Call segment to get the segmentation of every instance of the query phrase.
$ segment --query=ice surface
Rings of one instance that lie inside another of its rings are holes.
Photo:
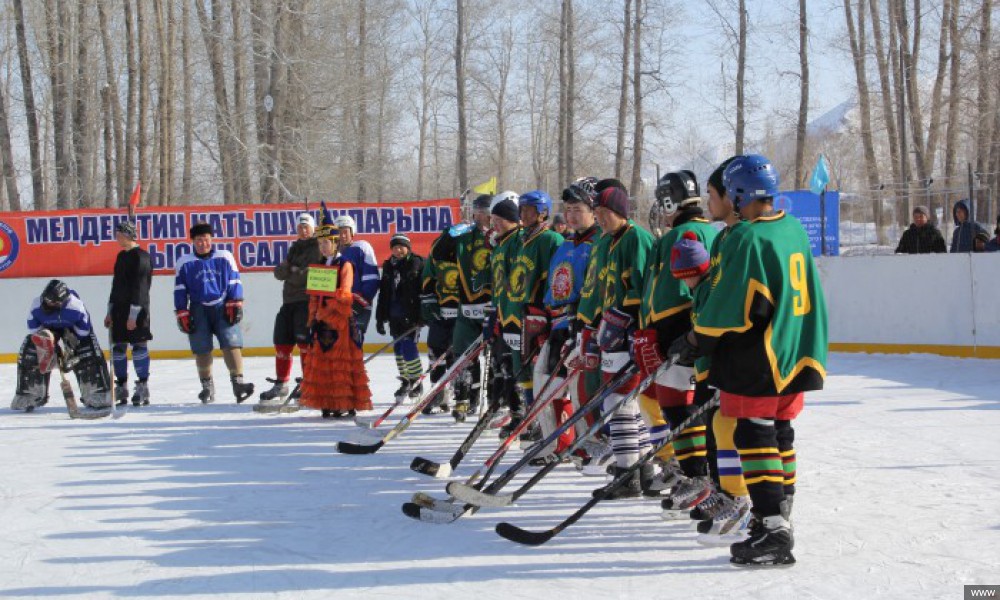
[[[728,565],[728,550],[699,547],[689,523],[661,521],[657,501],[607,502],[542,548],[521,547],[497,537],[492,528],[501,519],[534,529],[549,528],[584,502],[600,481],[579,476],[570,466],[561,467],[512,507],[485,511],[446,526],[406,519],[399,508],[417,490],[444,497],[444,482],[408,471],[414,455],[446,462],[472,425],[455,426],[449,416],[422,417],[403,435],[372,456],[343,456],[333,450],[337,440],[362,440],[360,428],[349,422],[324,421],[313,411],[272,417],[234,404],[221,361],[216,364],[218,404],[203,406],[195,399],[199,386],[192,361],[155,361],[151,372],[152,406],[131,410],[121,421],[70,422],[54,384],[52,401],[32,415],[0,410],[3,466],[0,470],[0,597],[81,598],[504,598],[957,598],[964,584],[1000,584],[1000,370],[997,362],[924,356],[833,355],[827,391],[808,396],[806,410],[796,422],[799,482],[795,510],[797,566],[787,570],[741,571]],[[394,359],[386,355],[370,363],[377,410],[387,407],[396,384]],[[469,475],[496,447],[496,433],[488,431],[455,473],[456,480]],[[272,359],[247,359],[247,378],[262,387],[273,368]],[[14,365],[2,365],[0,377],[13,387]]]

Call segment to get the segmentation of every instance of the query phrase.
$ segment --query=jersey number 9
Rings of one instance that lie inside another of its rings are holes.
[[[790,284],[795,293],[793,300],[793,316],[803,316],[807,314],[811,311],[811,303],[808,288],[805,259],[803,253],[793,253],[789,259],[789,274]]]

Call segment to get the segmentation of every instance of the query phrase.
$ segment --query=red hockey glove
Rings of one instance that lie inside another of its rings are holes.
[[[230,300],[225,302],[225,318],[230,325],[238,324],[243,319],[243,304],[242,300]]]
[[[657,331],[653,329],[643,329],[636,332],[633,338],[633,345],[632,347],[634,359],[644,377],[656,371],[663,363],[665,359],[660,351],[657,334]]]
[[[611,353],[624,351],[629,329],[633,321],[632,317],[618,308],[611,308],[604,313],[597,335],[600,348],[603,352]]]
[[[192,332],[192,328],[190,316],[190,312],[186,309],[183,309],[175,311],[178,327],[182,333],[189,334]]]
[[[549,320],[547,312],[541,308],[533,306],[529,306],[524,319],[524,323],[522,331],[522,345],[521,352],[526,354],[531,352],[536,342],[540,346],[544,343],[548,333]]]

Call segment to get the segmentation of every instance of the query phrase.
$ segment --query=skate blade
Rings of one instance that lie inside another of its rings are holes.
[[[740,568],[749,569],[778,568],[787,568],[795,565],[796,561],[793,555],[789,552],[776,555],[771,555],[752,560],[735,557],[731,557],[730,564]]]
[[[660,516],[665,521],[690,521],[688,514],[689,510],[682,510],[662,509]]]
[[[728,547],[735,543],[738,543],[746,540],[748,536],[744,533],[739,534],[699,534],[696,540],[698,544],[707,547]]]

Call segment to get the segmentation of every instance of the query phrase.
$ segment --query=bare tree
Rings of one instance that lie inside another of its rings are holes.
[[[127,80],[127,91],[125,123],[124,160],[124,167],[119,170],[119,186],[121,202],[126,200],[125,195],[131,183],[136,176],[136,169],[134,148],[136,137],[137,118],[135,113],[138,90],[138,82],[133,18],[132,5],[132,0],[123,0],[124,12],[126,48]]]
[[[231,0],[230,5],[233,38],[232,44],[233,101],[231,119],[233,131],[234,168],[239,190],[237,201],[242,203],[255,201],[251,190],[246,118],[247,112],[246,100],[247,92],[244,60],[246,43],[243,34],[242,12],[240,7],[243,3],[238,0]]]
[[[72,208],[76,195],[73,187],[67,146],[66,123],[67,93],[65,84],[66,78],[67,60],[65,46],[65,27],[66,15],[54,0],[46,0],[45,8],[47,40],[49,63],[50,91],[52,106],[52,123],[56,188],[56,206],[60,209]]]
[[[208,57],[213,82],[214,102],[214,109],[219,150],[218,157],[222,175],[225,202],[235,202],[240,196],[241,192],[234,176],[234,169],[232,163],[233,152],[232,133],[229,123],[230,110],[225,78],[221,44],[222,29],[220,15],[221,8],[219,0],[211,0],[212,16],[208,15],[202,2],[195,3]]]
[[[633,148],[631,181],[629,188],[633,197],[639,197],[641,189],[641,171],[643,154],[644,132],[642,86],[642,25],[644,13],[642,0],[634,0],[635,6],[633,28],[633,75],[632,79],[633,89]]]
[[[992,128],[994,119],[990,97],[994,81],[991,77],[992,9],[993,0],[982,0],[981,16],[979,34],[979,44],[976,59],[978,69],[976,109],[977,115],[975,125],[976,134],[975,139],[976,147],[974,164],[976,172],[982,174],[986,173],[989,163],[991,141],[993,142]],[[985,195],[981,194],[976,200],[985,200]],[[971,214],[970,218],[976,218],[977,214]]]
[[[805,167],[804,160],[808,120],[809,92],[809,72],[808,49],[809,34],[806,7],[806,0],[799,0],[799,50],[800,72],[800,98],[796,131],[795,170],[795,187],[799,188],[805,184]]]
[[[7,94],[2,80],[0,80],[0,155],[7,199],[10,210],[17,211],[21,210],[20,196],[18,191],[16,174],[14,168],[14,163],[6,105]]]
[[[182,93],[183,147],[181,193],[184,204],[192,201],[193,138],[194,134],[193,111],[191,60],[189,39],[191,35],[190,24],[190,3],[185,1],[182,5],[181,22],[181,43]]]
[[[893,107],[893,89],[890,84],[890,70],[881,23],[881,18],[878,0],[870,0],[869,5],[873,39],[881,91],[883,120],[886,128],[890,158],[890,165],[893,182],[899,182],[904,180],[902,173],[902,161],[900,157],[900,148],[899,133],[897,129],[896,112]],[[864,9],[859,5],[859,13]]]
[[[89,38],[86,0],[77,0],[77,32],[76,75],[72,82],[72,94],[74,98],[72,114],[72,140],[78,195],[76,200],[80,206],[92,206],[94,201],[90,164],[94,146],[91,136],[90,115],[89,107],[91,103],[89,95],[93,89],[90,80],[88,48]]]
[[[624,0],[623,39],[618,111],[617,116],[616,143],[614,172],[616,178],[621,179],[624,168],[625,136],[628,111],[628,95],[629,67],[632,50],[631,44],[632,24],[632,0]]]
[[[155,0],[157,34],[159,42],[159,92],[158,99],[159,133],[158,137],[159,147],[159,166],[158,185],[156,189],[158,193],[157,205],[169,205],[173,198],[172,180],[173,176],[174,134],[173,114],[174,110],[173,60],[174,30],[171,2],[162,0]]]
[[[735,139],[735,154],[744,154],[745,121],[745,77],[746,69],[748,17],[745,0],[739,0],[738,8],[739,12],[738,46],[737,61],[736,90],[736,116]]]
[[[15,13],[15,26],[22,87],[28,136],[31,171],[33,204],[36,209],[46,209],[46,200],[44,192],[42,165],[39,147],[40,141],[38,127],[38,117],[34,98],[32,73],[27,44],[24,14],[22,0],[12,0]]]
[[[138,179],[148,186],[151,182],[149,150],[151,146],[147,141],[148,127],[147,122],[150,103],[150,92],[152,75],[149,63],[149,50],[146,0],[136,0],[137,47],[138,59],[138,85],[137,130],[136,142],[137,152]]]
[[[466,49],[465,32],[466,27],[465,18],[465,0],[456,0],[456,39],[454,55],[456,74],[456,96],[458,131],[457,158],[458,186],[461,191],[468,188],[467,158],[468,150],[468,137],[466,115],[466,101],[465,94],[466,90],[465,53]]]
[[[107,158],[113,148],[114,161],[111,166],[119,172],[105,179],[106,197],[117,198],[116,204],[123,204],[126,199],[127,175],[122,167],[125,153],[122,128],[123,124],[118,88],[118,76],[114,60],[114,51],[106,9],[106,2],[97,2],[98,26],[100,30],[105,68],[105,81],[102,87],[102,103],[107,114],[104,121],[105,129],[110,127],[110,131],[105,131],[105,143],[110,142],[110,148],[106,148],[106,172],[108,169]]]
[[[368,100],[366,74],[367,36],[367,17],[366,0],[361,0],[358,4],[356,73],[357,94],[356,99],[357,112],[356,119],[356,152],[355,165],[357,181],[358,182],[356,200],[360,202],[366,199],[367,191],[366,186],[368,175],[366,168],[366,155],[368,130]]]
[[[954,175],[959,129],[959,115],[962,97],[961,90],[961,59],[963,44],[963,36],[959,29],[960,0],[952,0],[952,9],[948,18],[949,37],[951,44],[951,49],[949,65],[949,90],[947,128],[945,143],[944,172],[946,182]]]

